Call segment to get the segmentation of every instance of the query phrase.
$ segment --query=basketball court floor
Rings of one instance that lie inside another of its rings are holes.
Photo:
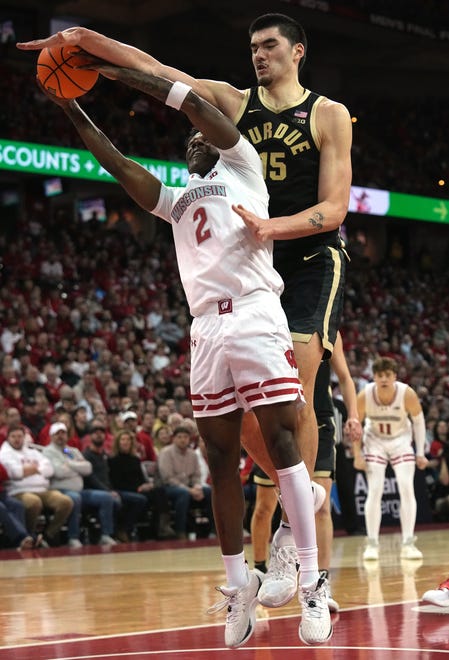
[[[80,550],[52,549],[23,552],[1,551],[0,556],[1,600],[0,623],[0,660],[75,660],[124,658],[130,660],[152,658],[190,660],[235,658],[239,660],[419,660],[435,660],[449,656],[449,608],[439,608],[419,602],[421,595],[449,576],[449,528],[418,529],[418,547],[425,553],[422,562],[399,560],[400,536],[397,530],[389,530],[381,536],[381,556],[379,562],[363,563],[363,536],[339,537],[334,540],[332,579],[334,598],[340,602],[340,613],[333,615],[334,633],[330,641],[319,647],[306,647],[298,639],[299,607],[296,600],[279,609],[259,608],[255,634],[244,647],[234,650],[225,649],[223,634],[224,610],[211,617],[205,610],[222,596],[213,589],[225,579],[216,540],[189,542],[150,542],[117,546],[110,549],[89,545]],[[249,543],[246,548],[248,562],[252,565],[252,551]]]

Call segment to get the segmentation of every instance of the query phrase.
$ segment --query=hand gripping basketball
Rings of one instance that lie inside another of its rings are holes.
[[[92,69],[76,68],[86,65],[87,61],[83,56],[76,53],[80,50],[77,46],[68,45],[63,46],[55,46],[51,48],[44,48],[40,53],[37,62],[37,76],[42,85],[51,93],[60,98],[71,99],[81,96],[90,90],[95,84],[98,78],[98,72]]]

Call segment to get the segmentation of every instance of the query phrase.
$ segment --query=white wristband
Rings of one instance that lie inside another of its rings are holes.
[[[179,111],[187,95],[192,89],[190,86],[179,81],[175,81],[170,90],[166,99],[165,104]]]

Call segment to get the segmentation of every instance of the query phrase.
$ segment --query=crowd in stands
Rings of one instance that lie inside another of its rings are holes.
[[[204,462],[189,397],[189,316],[170,239],[161,233],[152,245],[142,245],[131,236],[123,236],[98,223],[40,223],[23,219],[14,240],[0,238],[2,257],[0,303],[0,443],[7,443],[8,431],[22,425],[25,430],[25,444],[47,448],[52,441],[50,430],[55,423],[66,427],[68,452],[73,448],[93,464],[97,444],[101,463],[109,462],[114,476],[118,456],[130,469],[128,485],[103,477],[102,489],[117,494],[117,526],[104,532],[103,537],[136,538],[135,526],[143,511],[135,510],[131,525],[120,525],[119,512],[128,492],[141,493],[137,505],[156,512],[154,536],[183,538],[189,533],[186,516],[191,504],[202,499],[200,518],[211,517],[208,477],[199,471]],[[377,355],[393,357],[400,363],[399,379],[410,384],[419,394],[426,418],[433,504],[449,493],[448,487],[438,483],[441,460],[448,454],[449,390],[449,327],[448,272],[405,268],[390,261],[376,267],[355,261],[348,269],[342,336],[346,355],[358,390],[372,379],[371,364]],[[181,484],[165,466],[154,478],[154,469],[166,449],[173,447],[175,430],[181,428],[181,445],[189,448],[191,479]],[[249,497],[253,496],[246,463],[242,460],[242,480]],[[136,456],[142,464],[141,484],[136,481]],[[170,518],[169,513],[179,505],[183,512]],[[438,516],[444,516],[444,506],[440,503]],[[96,490],[96,483],[83,486]],[[50,486],[56,477],[48,476]],[[180,492],[185,499],[179,504]]]
[[[384,98],[355,96],[350,98],[338,98],[358,120],[354,125],[353,154],[354,185],[370,187],[426,196],[448,198],[447,187],[440,187],[437,182],[445,177],[449,158],[446,136],[449,131],[449,122],[445,99],[437,97],[395,99],[393,103]],[[124,154],[165,160],[184,161],[185,150],[184,145],[189,126],[181,112],[177,114],[144,94],[102,78],[93,89],[78,101]],[[34,71],[24,73],[0,68],[0,91],[3,101],[0,110],[1,124],[5,127],[0,138],[77,148],[84,148],[77,133],[60,110],[48,101],[37,88],[34,79]],[[249,81],[237,81],[238,86],[245,87]]]

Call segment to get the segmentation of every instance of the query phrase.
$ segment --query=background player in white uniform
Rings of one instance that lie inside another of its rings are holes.
[[[365,505],[365,521],[368,539],[363,558],[367,560],[378,560],[378,545],[381,520],[381,504],[386,466],[390,463],[395,473],[400,499],[400,519],[402,535],[401,559],[422,559],[422,554],[414,545],[414,530],[417,506],[414,491],[414,481],[415,465],[420,469],[425,469],[428,462],[424,455],[425,439],[425,423],[421,405],[415,392],[409,385],[397,381],[397,363],[389,358],[378,358],[373,364],[374,382],[369,384],[358,394],[357,403],[359,418],[361,422],[365,420],[363,439],[363,457],[360,443],[354,442],[354,466],[358,469],[365,469],[368,483],[368,493]],[[412,445],[412,439],[415,443],[416,455]]]
[[[90,120],[76,102],[52,98],[73,122],[85,144],[100,162],[142,207],[170,221],[173,228],[180,272],[194,320],[191,333],[192,355],[191,389],[198,430],[205,441],[213,487],[213,510],[227,577],[227,586],[220,588],[227,611],[225,641],[227,646],[238,647],[253,633],[260,574],[248,570],[243,551],[244,498],[239,475],[241,422],[244,408],[252,407],[258,419],[270,457],[276,469],[285,508],[288,513],[302,567],[299,595],[303,607],[299,635],[304,642],[314,644],[326,641],[332,633],[323,580],[319,577],[311,484],[305,465],[300,459],[297,447],[297,403],[301,393],[291,339],[279,299],[283,283],[272,266],[270,245],[262,247],[252,240],[244,224],[231,208],[236,195],[244,197],[244,202],[268,216],[267,197],[260,160],[254,149],[240,135],[234,124],[215,108],[192,92],[189,86],[127,69],[104,65],[97,61],[95,68],[109,76],[136,87],[186,114],[199,131],[190,137],[187,147],[187,163],[191,176],[186,190],[170,190],[141,166],[122,155]]]

